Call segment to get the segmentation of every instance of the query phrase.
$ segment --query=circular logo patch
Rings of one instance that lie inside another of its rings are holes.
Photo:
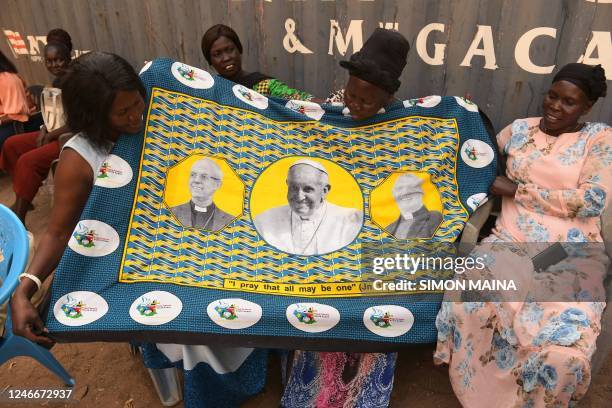
[[[171,67],[171,72],[176,79],[183,84],[189,87],[197,89],[206,89],[211,88],[214,84],[214,78],[207,72],[198,68],[187,65],[179,62],[174,62]]]
[[[461,148],[461,158],[468,166],[476,168],[482,168],[488,165],[493,161],[494,155],[493,149],[489,145],[482,141],[473,139],[469,139],[464,142]]]
[[[473,112],[478,112],[478,108],[476,104],[475,104],[471,101],[465,98],[454,96],[455,99],[458,104],[467,110]]]
[[[363,318],[364,326],[373,333],[382,337],[398,337],[408,332],[411,328],[414,322],[414,316],[409,310],[403,307],[395,305],[382,305],[368,308],[364,313]]]
[[[235,84],[232,88],[234,95],[239,99],[245,103],[258,109],[262,110],[268,108],[268,98],[240,84]]]
[[[129,311],[130,317],[137,322],[146,325],[161,325],[169,322],[173,320],[181,313],[183,305],[180,299],[173,294],[165,291],[153,291],[144,294],[135,300],[132,304]]]
[[[218,325],[228,329],[242,329],[250,327],[254,325],[261,319],[262,313],[262,308],[257,304],[243,299],[235,298],[224,299],[216,300],[210,303],[207,308],[207,313],[211,320]]]
[[[58,299],[53,308],[54,315],[57,321],[64,325],[71,326],[82,326],[94,322],[106,314],[108,310],[108,304],[101,296],[93,292],[85,291],[75,291],[67,294]]]
[[[148,70],[151,66],[153,62],[154,61],[149,61],[142,67],[139,73],[139,75],[141,75]]]
[[[340,312],[335,308],[327,305],[316,303],[296,303],[289,306],[286,311],[286,316],[290,324],[299,330],[311,333],[317,333],[329,330],[338,324],[340,320]]]
[[[486,193],[478,193],[469,197],[466,202],[469,207],[473,210],[475,210],[483,204],[487,202],[488,198]]]
[[[402,102],[404,107],[407,108],[413,107],[416,106],[416,99],[408,99],[410,100],[405,100]]]
[[[441,100],[441,96],[435,95],[430,96],[425,97],[412,99],[403,101],[403,105],[407,108],[415,106],[426,107],[428,108],[437,106]]]
[[[118,156],[112,154],[107,157],[98,171],[96,179],[95,185],[108,188],[119,188],[128,184],[131,180],[133,176],[133,171],[127,162]]]
[[[440,103],[442,97],[438,95],[433,95],[429,96],[425,96],[422,98],[410,99],[404,102],[404,107],[408,108],[412,106],[420,106],[424,108],[432,108]]]
[[[108,255],[115,251],[119,245],[120,240],[117,232],[109,225],[100,221],[94,220],[81,220],[77,225],[69,241],[68,246],[76,252],[84,256],[99,257]]]
[[[417,106],[431,108],[429,107],[434,107],[438,105],[442,99],[441,96],[435,95],[431,95],[433,96],[428,96],[423,98],[419,98],[417,101]]]
[[[305,115],[310,118],[319,121],[325,112],[319,104],[313,102],[305,101],[293,100],[289,100],[285,106],[290,109],[294,111]]]
[[[350,117],[351,115],[350,111],[348,107],[344,107],[344,108],[342,111],[343,116]],[[386,113],[386,110],[384,108],[380,108],[377,112],[376,114],[382,114]]]

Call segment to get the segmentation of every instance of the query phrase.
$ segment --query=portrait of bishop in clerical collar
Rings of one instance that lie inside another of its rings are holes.
[[[423,238],[427,238],[432,237],[435,231],[442,220],[442,214],[437,211],[430,211],[424,206],[423,201],[424,193],[422,188],[423,180],[415,175],[408,173],[404,173],[398,177],[392,189],[392,195],[400,211],[400,216],[392,223],[384,229],[398,239]]]
[[[203,158],[193,163],[190,172],[188,185],[191,197],[189,202],[176,206],[170,208],[170,209],[183,226],[200,228],[209,231],[216,231],[221,229],[232,221],[235,217],[225,212],[214,203],[214,195],[221,186],[223,182],[223,173],[220,167],[214,161],[209,158]]]
[[[266,242],[280,250],[297,255],[320,255],[336,251],[350,244],[357,236],[362,226],[363,218],[363,212],[355,208],[349,208],[336,205],[328,201],[327,197],[332,187],[327,170],[321,163],[306,159],[296,160],[290,167],[286,176],[287,192],[287,205],[272,208],[255,217],[255,225],[258,232]]]

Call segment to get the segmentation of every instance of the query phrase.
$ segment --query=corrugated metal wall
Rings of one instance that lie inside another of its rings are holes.
[[[595,31],[604,32],[593,55],[608,59],[604,64],[612,68],[612,44],[608,44],[612,27],[612,0],[445,0],[343,1],[307,0],[297,1],[271,0],[174,0],[0,0],[0,29],[20,33],[31,55],[17,55],[16,63],[28,83],[45,83],[49,77],[26,36],[44,36],[49,29],[61,26],[71,33],[75,49],[112,51],[125,57],[138,68],[145,60],[166,56],[209,69],[200,51],[200,39],[206,29],[216,23],[225,23],[237,29],[244,46],[243,65],[249,71],[259,70],[319,96],[324,96],[343,85],[348,74],[338,66],[338,61],[348,58],[353,51],[353,43],[349,44],[345,57],[340,54],[336,42],[331,42],[333,55],[329,55],[331,20],[336,20],[344,35],[352,21],[357,29],[360,21],[363,40],[381,23],[397,23],[399,29],[409,40],[412,46],[398,96],[406,98],[435,94],[470,95],[489,115],[498,129],[516,118],[539,114],[543,94],[552,76],[527,72],[518,65],[515,56],[516,42],[528,31],[538,27],[556,28],[556,36],[539,36],[532,42],[529,55],[534,64],[560,66],[568,62],[575,62],[584,53]],[[497,70],[486,69],[484,56],[474,56],[470,66],[460,66],[479,28],[490,25]],[[415,44],[419,32],[430,23],[443,23],[444,31],[431,31],[426,44],[427,55],[434,57],[436,44],[446,44],[443,65],[428,65],[417,52]],[[597,104],[588,119],[612,122],[612,95]],[[289,34],[294,30],[302,45],[313,52],[309,54],[286,51],[297,46]],[[0,41],[0,50],[11,55],[8,41]],[[38,42],[41,52],[44,43]]]

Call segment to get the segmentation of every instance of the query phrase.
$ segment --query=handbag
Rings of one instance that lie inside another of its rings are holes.
[[[51,132],[65,125],[66,122],[61,97],[61,89],[57,88],[51,88],[45,87],[41,94],[41,112],[43,116],[43,120],[48,133]]]

